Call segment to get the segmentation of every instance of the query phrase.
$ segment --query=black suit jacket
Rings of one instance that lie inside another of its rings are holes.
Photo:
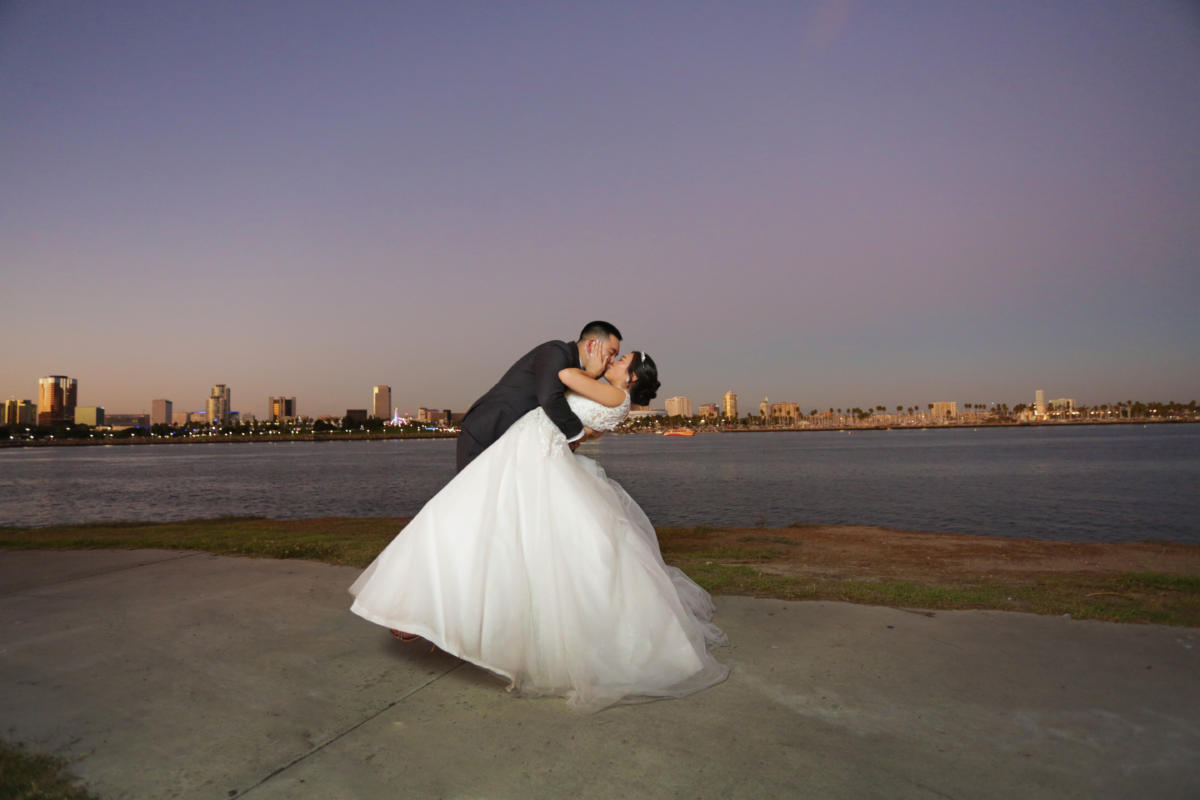
[[[539,405],[569,440],[583,430],[583,424],[570,409],[565,397],[566,388],[558,377],[558,372],[565,367],[580,367],[576,343],[567,341],[550,341],[537,346],[514,363],[496,385],[474,403],[463,418],[457,444],[457,467],[459,471],[504,433],[516,420]]]

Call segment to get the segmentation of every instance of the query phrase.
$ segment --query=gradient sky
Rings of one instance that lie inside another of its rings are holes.
[[[730,387],[750,409],[765,395],[809,408],[1032,401],[1034,388],[1087,403],[1200,399],[1200,13],[1192,1],[991,2],[313,2],[274,0],[187,3],[9,0],[0,3],[0,309],[4,340],[0,395],[35,399],[38,376],[64,373],[80,380],[79,404],[121,413],[149,411],[151,398],[166,397],[180,410],[202,409],[212,383],[230,384],[234,409],[263,416],[269,394],[295,396],[304,415],[367,407],[373,383],[391,384],[395,405],[464,408],[528,348],[549,338],[572,338],[589,318],[609,318],[659,362],[666,396],[713,403]]]

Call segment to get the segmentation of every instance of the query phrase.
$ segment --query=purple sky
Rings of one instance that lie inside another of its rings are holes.
[[[1035,388],[1084,403],[1200,397],[1200,12],[1190,1],[996,2],[531,3],[234,1],[193,3],[9,0],[0,4],[0,310],[4,340],[0,394],[36,400],[36,378],[61,373],[80,379],[79,403],[122,414],[149,410],[152,397],[171,398],[177,410],[202,409],[212,383],[230,384],[235,410],[264,415],[269,394],[295,395],[305,415],[367,407],[373,383],[391,384],[395,405],[464,408],[533,344],[573,336],[589,318],[608,318],[624,330],[626,348],[648,349],[662,369],[662,393],[710,403],[731,387],[748,409],[764,396],[818,408],[956,402],[1030,402]]]

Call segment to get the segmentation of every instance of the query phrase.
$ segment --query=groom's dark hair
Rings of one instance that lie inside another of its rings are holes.
[[[583,342],[591,338],[606,339],[610,336],[615,336],[619,341],[623,338],[617,328],[610,323],[598,320],[590,322],[584,326],[580,334],[578,341]]]

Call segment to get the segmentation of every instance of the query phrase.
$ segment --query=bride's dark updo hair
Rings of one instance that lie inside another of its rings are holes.
[[[637,378],[631,384],[629,389],[631,402],[637,405],[647,406],[652,399],[656,397],[657,391],[661,384],[657,377],[657,370],[656,365],[651,357],[640,351],[633,351],[633,358],[628,369],[628,373],[631,378]]]

